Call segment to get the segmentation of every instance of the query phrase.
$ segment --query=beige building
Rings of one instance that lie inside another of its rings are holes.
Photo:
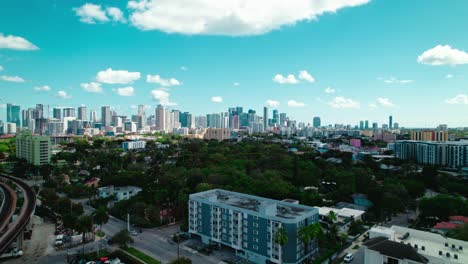
[[[220,141],[224,140],[229,139],[231,138],[231,134],[230,129],[226,128],[207,128],[206,131],[204,138],[209,140],[214,139]]]

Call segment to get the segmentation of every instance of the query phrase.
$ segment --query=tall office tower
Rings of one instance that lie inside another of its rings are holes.
[[[20,106],[11,104],[9,104],[11,103],[7,104],[7,123],[15,123],[18,128],[21,126],[20,111]]]
[[[448,125],[446,124],[440,124],[437,128],[438,130],[443,131],[447,131],[448,129]],[[396,127],[396,124],[395,125]]]
[[[63,115],[64,119],[66,117],[76,117],[76,112],[75,108],[69,107],[63,109]]]
[[[56,119],[61,120],[62,118],[62,109],[58,108],[53,108],[53,118]]]
[[[267,130],[268,126],[268,107],[264,107],[263,112],[263,119],[264,129]]]
[[[392,129],[393,127],[393,118],[391,114],[389,117],[389,126],[388,124],[389,129]]]
[[[97,115],[95,110],[91,110],[90,113],[90,121],[92,122],[96,122],[97,120]]]
[[[367,120],[365,120],[365,129],[369,129],[369,121]]]
[[[189,112],[183,112],[179,113],[179,121],[181,125],[181,127],[188,127],[189,125],[189,116],[190,116]]]
[[[111,125],[115,126],[116,127],[122,127],[123,125],[123,123],[125,120],[126,119],[119,116],[118,116],[115,115],[111,117]]]
[[[110,126],[111,122],[111,113],[110,106],[102,106],[101,109],[101,123],[103,127],[105,127]]]
[[[278,110],[273,110],[273,125],[278,125],[279,121],[279,119]]]
[[[63,122],[59,119],[51,119],[48,124],[47,135],[55,136],[56,135],[60,135],[64,134],[64,122]]]
[[[231,123],[230,125],[231,129],[239,129],[240,125],[240,119],[238,115],[234,115],[231,119]]]
[[[362,130],[364,129],[364,121],[360,121],[359,129]]]
[[[82,106],[78,107],[78,114],[77,119],[80,120],[87,120],[87,110],[86,106]]]
[[[221,122],[222,124],[221,118],[221,114],[219,113],[214,113],[210,115],[209,122],[209,127],[212,128],[221,128]]]
[[[43,104],[36,104],[36,108],[34,114],[34,119],[40,119],[44,118],[44,108]]]
[[[236,111],[237,115],[241,115],[243,112],[243,107],[236,107]]]
[[[378,129],[378,123],[374,122],[372,125],[373,130],[374,129]]]
[[[138,105],[138,115],[145,115],[145,105]]]
[[[320,117],[314,117],[313,120],[313,127],[317,128],[320,127],[321,127],[321,121]]]
[[[166,130],[165,123],[166,125],[166,120],[165,122],[166,117],[165,114],[166,112],[163,106],[162,105],[158,105],[156,108],[155,113],[155,118],[156,128],[159,130]]]
[[[399,123],[394,123],[393,126],[394,129],[399,129]]]
[[[27,108],[29,109],[22,110],[22,126],[25,127],[29,128],[31,131],[33,128],[34,127],[30,127],[31,121],[32,120],[34,120],[34,109],[32,108]]]
[[[195,128],[206,128],[207,126],[207,116],[196,116],[195,119]]]
[[[280,122],[279,122],[281,126],[285,126],[287,120],[286,113],[280,113]]]
[[[206,128],[211,127],[211,114],[206,114]]]

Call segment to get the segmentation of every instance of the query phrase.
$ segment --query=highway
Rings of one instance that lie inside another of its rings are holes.
[[[0,214],[2,217],[0,220],[0,234],[3,234],[3,230],[8,226],[9,222],[15,211],[17,198],[16,193],[6,184],[0,181],[0,191],[2,194],[3,200],[1,206]]]
[[[24,229],[28,223],[35,209],[36,203],[36,198],[34,190],[31,187],[21,180],[11,176],[3,174],[0,174],[0,178],[4,180],[8,180],[12,182],[22,191],[24,201],[20,213],[16,219],[7,229],[0,237],[0,254],[4,252],[15,240],[19,234],[21,234]],[[10,205],[12,205],[14,201],[10,201]],[[16,207],[16,198],[14,203]]]

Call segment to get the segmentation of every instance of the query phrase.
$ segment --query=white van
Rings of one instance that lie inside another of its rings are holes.
[[[61,235],[57,235],[56,238],[55,242],[55,246],[62,246],[63,244],[63,234],[59,234]]]

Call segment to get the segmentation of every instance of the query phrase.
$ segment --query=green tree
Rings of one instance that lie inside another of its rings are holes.
[[[82,243],[84,244],[86,240],[86,233],[88,233],[92,231],[92,217],[89,215],[83,215],[79,217],[76,223],[75,229],[79,232],[82,233]]]
[[[304,246],[304,255],[308,254],[307,253],[308,243],[311,241],[312,237],[312,226],[310,225],[306,225],[308,226],[301,226],[298,230],[298,236],[299,238],[302,242]]]
[[[468,223],[465,223],[464,225],[457,228],[453,230],[448,233],[448,236],[459,240],[468,241]]]
[[[133,240],[126,229],[123,229],[113,236],[110,241],[112,243],[118,244],[120,246],[124,248],[126,248],[128,243],[133,243]]]
[[[276,243],[280,245],[281,252],[280,257],[281,255],[280,263],[283,263],[283,259],[284,259],[283,255],[284,251],[284,246],[288,243],[288,239],[289,239],[286,231],[284,227],[282,227],[278,229],[274,236],[275,242]]]
[[[108,222],[109,218],[109,216],[105,207],[100,207],[92,213],[94,221],[96,224],[100,225],[100,229],[102,232],[102,225]]]

